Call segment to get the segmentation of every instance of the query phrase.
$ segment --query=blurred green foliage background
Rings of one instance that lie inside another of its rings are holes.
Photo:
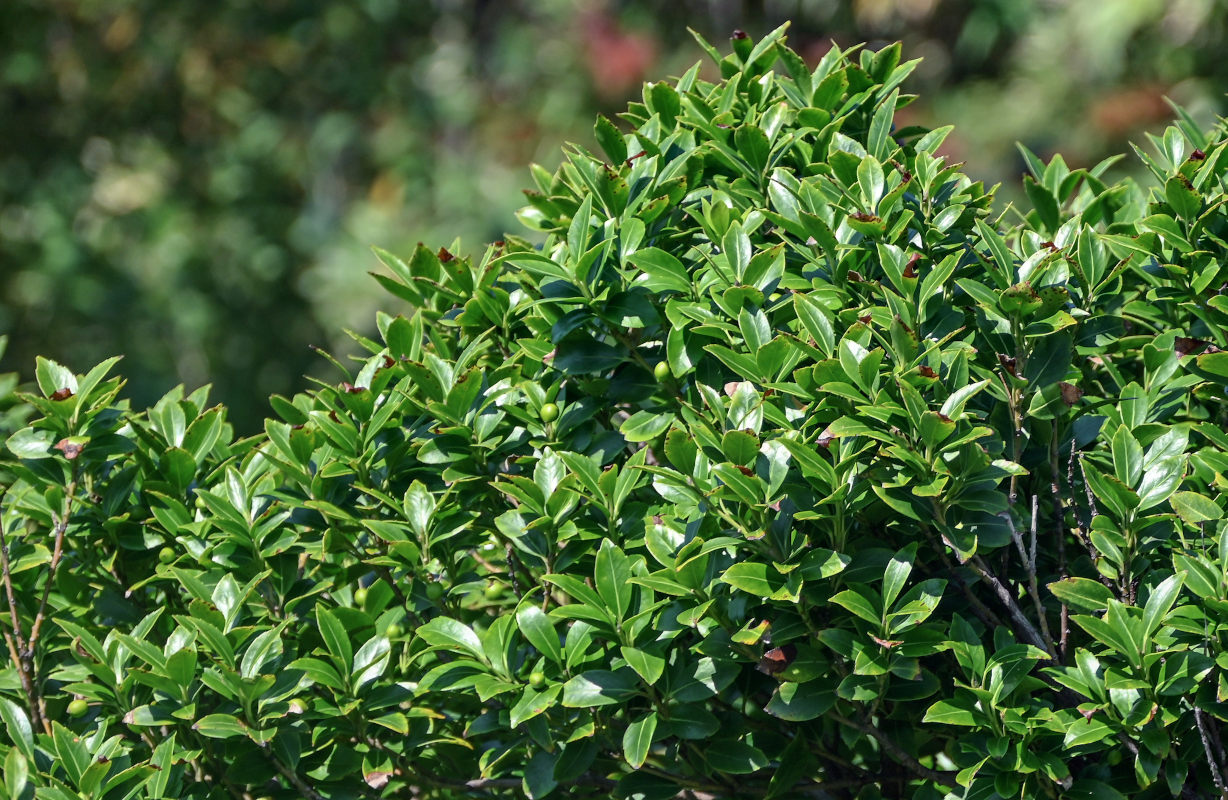
[[[80,370],[120,352],[134,403],[147,404],[175,383],[213,383],[241,431],[258,428],[270,395],[302,389],[306,372],[324,374],[308,344],[349,352],[342,328],[371,326],[373,307],[398,308],[364,272],[378,267],[368,245],[404,252],[419,240],[472,253],[512,229],[531,160],[555,167],[564,140],[591,145],[593,114],[617,112],[649,80],[679,74],[701,56],[686,26],[720,42],[738,27],[756,36],[791,18],[790,43],[815,60],[829,44],[905,42],[905,57],[926,59],[906,88],[923,96],[908,112],[907,123],[958,125],[946,149],[986,183],[1015,182],[1022,167],[1012,143],[1020,140],[1043,155],[1061,150],[1071,164],[1092,164],[1170,118],[1169,96],[1203,120],[1219,111],[1227,76],[1228,4],[1222,0],[843,0],[820,2],[756,0],[226,0],[5,0],[0,11],[0,332],[11,338],[0,368],[30,374],[35,354],[47,355]]]

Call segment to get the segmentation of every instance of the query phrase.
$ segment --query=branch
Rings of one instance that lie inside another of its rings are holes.
[[[5,639],[13,665],[18,674],[27,702],[32,727],[51,733],[48,724],[43,720],[36,690],[30,662],[22,656],[33,649],[24,640],[18,612],[9,559],[9,549],[3,521],[3,507],[0,505],[0,564],[11,620],[12,632],[5,631]],[[0,501],[6,497],[10,487],[6,486],[0,496]]]
[[[1081,452],[1077,452],[1072,444],[1067,473],[1070,490],[1074,490],[1073,470],[1077,454],[1080,473],[1084,488],[1087,505],[1087,519],[1082,519],[1075,504],[1078,535],[1088,552],[1089,556],[1095,565],[1100,559],[1100,554],[1090,538],[1090,522],[1099,513],[1094,494],[1086,478]],[[1097,569],[1097,576],[1103,585],[1116,593],[1120,594],[1112,581]]]
[[[504,788],[519,789],[523,780],[514,777],[465,780],[445,778],[418,770],[411,773],[396,767],[395,773],[398,777],[411,782],[417,780],[436,788],[463,790],[470,792],[487,792]],[[900,783],[909,779],[873,774],[860,770],[862,777],[816,782],[802,781],[788,789],[787,796],[829,798],[834,790],[854,789],[886,782]],[[672,796],[673,800],[685,800],[692,798],[707,800],[729,796],[729,787],[712,783],[694,782],[688,786],[679,786],[678,792]],[[602,775],[587,773],[560,785],[603,790],[605,797],[618,783]],[[766,797],[772,791],[768,785],[747,785],[741,782],[737,788],[739,796]],[[940,777],[934,779],[946,786],[954,787],[956,782],[945,783],[942,776],[955,774],[936,772],[917,764],[918,768]],[[644,766],[644,770],[671,780],[678,780],[678,775]],[[410,786],[410,797],[416,797],[420,794],[416,787]]]
[[[1026,549],[1021,535],[1015,526],[1014,519],[1008,509],[1006,516],[1014,543],[1022,561],[1028,578],[1027,592],[1031,598],[1040,626],[1040,633],[1045,643],[1044,648],[1055,661],[1057,657],[1057,651],[1049,629],[1044,607],[1038,590],[1036,565],[1037,553],[1038,495],[1033,494],[1031,508],[1030,547]]]
[[[1228,790],[1225,786],[1221,767],[1213,753],[1205,719],[1201,709],[1195,707],[1194,714],[1196,723],[1207,761],[1209,769],[1216,787],[1219,791],[1221,798],[1228,798]]]
[[[276,769],[298,792],[300,796],[312,800],[323,800],[322,796],[310,785],[305,782],[296,772],[285,765],[272,751],[267,742],[262,744],[262,748],[265,752],[267,757]]]
[[[40,635],[42,626],[45,620],[49,596],[54,577],[62,557],[64,540],[70,517],[77,486],[76,468],[74,464],[73,477],[67,487],[64,508],[62,513],[54,528],[54,538],[53,553],[38,610],[33,623],[27,648],[32,654]]]
[[[995,613],[978,597],[971,590],[966,580],[946,553],[946,548],[951,545],[943,538],[943,546],[937,545],[934,535],[926,528],[922,528],[932,544],[934,550],[942,561],[950,577],[956,582],[975,615],[990,629],[1004,625]]]
[[[1032,644],[1045,651],[1050,653],[1050,648],[1032,624],[1022,612],[1014,598],[1006,588],[988,568],[979,555],[974,555],[966,564],[983,580],[990,585],[1001,601],[1006,607],[1008,614],[1018,631]]]
[[[397,776],[408,781],[420,781],[433,787],[484,792],[502,788],[521,788],[522,778],[487,778],[467,780],[459,779],[450,779],[428,773],[422,770],[415,770],[411,773],[397,767],[394,771]],[[600,787],[607,790],[615,788],[617,782],[596,774],[585,774],[566,785]],[[418,796],[417,788],[410,786],[411,796]]]
[[[833,718],[840,723],[854,728],[874,738],[879,744],[883,752],[919,776],[949,788],[956,788],[958,785],[953,772],[939,771],[926,767],[897,745],[878,728],[862,721],[848,719],[839,714],[833,714]]]
[[[42,718],[43,728],[49,736],[52,732],[50,723],[45,717],[44,701],[38,688],[37,667],[35,659],[36,648],[46,616],[50,592],[63,554],[64,541],[72,510],[77,488],[78,470],[77,464],[74,460],[72,468],[72,477],[65,489],[64,509],[55,523],[53,552],[38,609],[35,616],[28,641],[22,655],[32,683],[34,699],[38,705],[38,716]]]
[[[1059,566],[1059,579],[1064,580],[1069,577],[1065,547],[1066,541],[1065,506],[1060,485],[1060,467],[1056,425],[1051,436],[1049,455],[1050,465],[1050,490],[1053,497],[1057,551]],[[1065,602],[1061,602],[1060,609],[1058,651],[1063,662],[1068,656],[1069,608]],[[1074,449],[1074,443],[1072,442],[1072,454]]]

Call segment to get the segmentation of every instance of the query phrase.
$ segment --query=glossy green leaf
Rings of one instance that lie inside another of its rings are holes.
[[[658,723],[658,716],[656,712],[649,712],[628,725],[623,736],[623,750],[625,759],[632,769],[639,769],[646,761]]]
[[[1183,520],[1193,525],[1220,519],[1223,515],[1223,510],[1212,500],[1196,492],[1180,491],[1171,495],[1168,499],[1173,509]]]
[[[635,689],[637,678],[632,670],[624,670],[613,672],[606,670],[590,670],[575,676],[564,684],[562,704],[567,707],[576,708],[584,708],[618,704],[626,701]]]
[[[525,637],[541,654],[557,664],[562,663],[562,651],[559,637],[550,620],[538,606],[526,603],[517,611],[516,618],[519,629]]]
[[[623,423],[619,431],[628,442],[648,442],[665,432],[674,422],[674,416],[667,413],[644,411],[638,411]]]
[[[430,645],[469,655],[484,662],[486,658],[480,639],[470,626],[452,618],[440,616],[417,628],[416,634]]]
[[[343,673],[349,674],[353,663],[353,651],[348,632],[334,613],[324,609],[317,609],[316,619],[320,633],[329,652],[333,657]]]
[[[1078,610],[1085,611],[1101,611],[1106,609],[1109,600],[1114,598],[1112,591],[1101,583],[1092,579],[1077,577],[1073,577],[1048,584],[1048,589],[1060,600]]]
[[[976,727],[979,723],[977,716],[970,710],[947,700],[941,700],[931,705],[927,710],[922,721],[950,725]]]
[[[192,725],[192,729],[202,736],[213,739],[225,739],[244,736],[247,734],[247,729],[237,718],[228,714],[217,713],[207,715],[199,719]]]

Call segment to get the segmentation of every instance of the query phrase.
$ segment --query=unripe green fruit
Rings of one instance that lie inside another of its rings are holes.
[[[158,560],[164,564],[171,564],[176,558],[176,553],[174,549],[168,546],[167,546],[160,549],[158,553]]]
[[[291,713],[298,714],[304,713],[310,709],[309,701],[304,699],[296,698],[289,701],[289,709]]]
[[[559,407],[553,403],[546,403],[541,408],[539,414],[540,418],[543,422],[550,423],[557,419],[559,415]]]
[[[657,381],[664,381],[670,376],[671,372],[669,365],[666,361],[660,361],[654,366],[653,374]]]
[[[395,639],[401,636],[404,632],[402,626],[397,623],[391,623],[386,630],[386,636],[390,639]]]
[[[354,593],[354,604],[360,607],[365,605],[368,595],[368,589],[359,587]]]
[[[441,598],[444,593],[444,587],[438,581],[431,581],[426,584],[425,592],[428,598],[433,601]]]
[[[88,712],[88,705],[86,700],[79,698],[70,702],[67,707],[67,712],[70,717],[77,718],[82,716]]]
[[[503,595],[504,589],[503,584],[496,582],[491,582],[486,587],[484,591],[484,595],[487,600],[497,600]]]
[[[545,675],[539,671],[532,672],[529,677],[529,682],[530,686],[536,689],[540,689],[545,683]]]

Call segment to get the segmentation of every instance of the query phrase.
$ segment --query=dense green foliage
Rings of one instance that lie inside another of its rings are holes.
[[[19,397],[33,420],[7,438],[0,516],[10,661],[0,681],[7,797],[589,796],[670,797],[688,789],[723,797],[1213,797],[1224,784],[1221,726],[1228,718],[1228,580],[1222,491],[1228,483],[1228,209],[1228,142],[1184,119],[1139,156],[1156,181],[1149,189],[1026,154],[1028,208],[993,214],[992,193],[934,153],[950,132],[893,125],[914,62],[900,63],[900,48],[829,54],[812,71],[775,33],[757,42],[738,37],[714,84],[692,69],[676,82],[650,84],[617,123],[597,120],[601,157],[576,147],[555,174],[539,169],[522,220],[545,237],[540,249],[510,236],[474,261],[420,246],[406,261],[384,252],[383,286],[415,308],[410,317],[381,315],[365,360],[292,400],[276,398],[263,434],[239,440],[205,391],[171,393],[146,413],[129,410],[108,360],[83,376],[40,359],[35,390]]]
[[[401,253],[419,241],[446,244],[460,236],[478,254],[502,233],[521,199],[524,165],[534,159],[555,167],[561,141],[591,142],[591,117],[623,108],[645,78],[680,73],[700,56],[684,26],[724,39],[737,27],[757,36],[792,18],[791,43],[813,65],[829,43],[904,41],[906,51],[927,59],[911,80],[924,101],[908,108],[915,121],[957,123],[944,151],[989,183],[1007,179],[1009,194],[1022,167],[1011,144],[1019,139],[1039,153],[1060,149],[1074,165],[1091,164],[1172,115],[1160,97],[1167,93],[1207,120],[1228,75],[1222,52],[1228,7],[1205,0],[1114,0],[1056,5],[1038,0],[536,0],[352,0],[342,3],[233,0],[5,0],[0,36],[0,333],[12,337],[2,372],[25,368],[40,354],[80,368],[124,352],[127,395],[144,408],[171,385],[211,383],[238,432],[260,431],[269,393],[301,390],[324,365],[305,345],[349,349],[345,326],[371,335],[380,292],[354,271],[371,263],[370,243]]]

